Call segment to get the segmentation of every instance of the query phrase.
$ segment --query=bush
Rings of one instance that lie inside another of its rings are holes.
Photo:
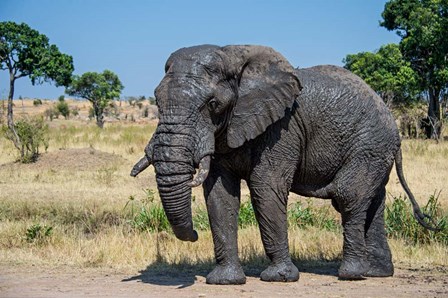
[[[53,227],[44,225],[45,226],[43,226],[39,224],[34,224],[26,230],[25,237],[27,242],[32,243],[37,243],[41,244],[47,240],[51,235],[53,230]]]
[[[79,115],[79,108],[75,106],[75,107],[72,108],[70,113],[74,116],[75,116],[75,117]]]
[[[162,206],[160,204],[154,203],[155,191],[150,189],[145,189],[146,196],[147,197],[140,201],[136,200],[134,196],[130,196],[128,201],[125,206],[131,208],[131,218],[129,222],[132,228],[138,231],[147,231],[152,232],[169,231],[170,227],[169,223]]]
[[[238,224],[240,228],[243,228],[251,226],[257,225],[257,222],[255,216],[254,210],[251,202],[250,199],[245,202],[241,204],[239,212]],[[249,195],[248,198],[250,198]]]
[[[329,215],[330,207],[313,207],[311,200],[308,200],[308,203],[306,207],[303,206],[301,202],[297,202],[290,209],[288,213],[288,218],[290,226],[296,226],[300,228],[315,227],[326,230],[331,231],[336,231],[340,229],[339,223],[333,218]]]
[[[195,210],[193,214],[193,224],[196,229],[201,231],[210,230],[210,226],[209,221],[207,210],[202,208],[198,208],[200,209]]]
[[[438,218],[437,227],[441,230],[438,232],[433,232],[421,227],[412,215],[412,208],[405,198],[397,197],[392,203],[386,205],[385,214],[385,223],[388,236],[407,240],[413,243],[425,243],[438,242],[444,245],[448,245],[448,214],[442,210],[438,199],[438,195],[433,195],[421,210],[433,218]],[[156,191],[147,188],[145,198],[141,200],[136,200],[134,196],[130,196],[125,208],[131,208],[130,218],[128,221],[133,229],[140,231],[158,232],[163,231],[171,232],[170,225],[161,204],[154,202]],[[308,200],[306,206],[300,201],[290,206],[288,213],[288,222],[290,227],[294,227],[305,229],[312,227],[325,230],[332,232],[340,232],[341,226],[331,213],[331,206],[319,207],[313,206],[312,201]],[[238,223],[239,228],[245,228],[257,225],[254,210],[250,199],[241,204],[239,212]],[[207,211],[202,208],[193,211],[193,220],[195,228],[199,230],[209,230],[210,226]]]
[[[438,200],[439,195],[434,194],[429,199],[426,205],[422,208],[422,212],[428,215],[433,219],[438,218],[438,223],[437,225],[440,230],[439,232],[433,232],[426,229],[417,222],[412,213],[412,207],[410,203],[406,198],[394,197],[391,204],[386,205],[385,214],[385,220],[386,230],[389,237],[402,238],[411,242],[414,244],[421,243],[439,242],[445,245],[448,245],[448,214],[442,210],[441,206]]]
[[[34,162],[38,158],[39,154],[39,149],[42,145],[47,151],[49,145],[48,134],[48,125],[44,123],[44,119],[41,117],[37,117],[39,118],[21,119],[16,122],[14,126],[18,136],[20,140],[20,148],[16,148],[20,151],[20,161],[23,163],[29,163]],[[14,137],[11,132],[7,126],[3,126],[2,129],[3,133],[8,140],[14,140]]]
[[[44,113],[45,119],[50,119],[48,120],[53,121],[54,118],[58,118],[60,114],[60,112],[56,109],[52,107],[47,109],[46,109]]]
[[[68,119],[70,114],[70,109],[66,101],[64,100],[61,101],[61,100],[57,103],[56,107],[57,111],[66,119]]]
[[[36,99],[34,100],[33,101],[33,105],[36,106],[42,105],[42,100],[40,99]]]
[[[154,232],[159,232],[163,231],[173,233],[163,208],[161,204],[153,201],[157,192],[151,189],[145,189],[146,198],[142,200],[137,200],[134,196],[130,196],[124,208],[130,208],[131,215],[128,221],[133,229],[141,232],[145,231]],[[210,227],[207,210],[200,208],[193,211],[193,224],[196,230],[210,230]]]

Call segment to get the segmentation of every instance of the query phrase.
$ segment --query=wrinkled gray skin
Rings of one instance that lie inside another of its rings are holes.
[[[238,258],[237,245],[237,221],[240,204],[240,181],[244,178],[249,188],[265,251],[272,263],[261,275],[263,281],[297,281],[300,273],[290,259],[287,231],[287,199],[290,191],[300,195],[331,199],[334,207],[341,213],[344,232],[343,258],[339,271],[340,279],[359,279],[370,276],[375,277],[392,276],[393,268],[384,226],[385,186],[395,160],[401,182],[412,201],[417,219],[424,225],[423,216],[403,178],[399,134],[393,118],[381,99],[361,79],[344,69],[333,66],[321,66],[296,70],[281,55],[270,48],[258,46],[233,46],[221,47],[206,45],[180,49],[170,56],[165,67],[165,76],[155,91],[160,118],[157,129],[145,150],[145,156],[135,166],[131,174],[135,176],[151,164],[155,167],[158,188],[165,211],[175,234],[181,240],[196,241],[198,237],[193,228],[191,210],[191,187],[203,184],[214,244],[217,267],[206,277],[209,284],[243,284],[246,279]],[[197,177],[192,177],[198,167]]]

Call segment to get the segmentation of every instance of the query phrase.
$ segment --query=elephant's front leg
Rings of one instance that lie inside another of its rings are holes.
[[[271,261],[271,265],[261,273],[260,280],[267,281],[292,282],[299,280],[299,272],[297,268],[291,261],[289,250],[287,230],[287,190],[280,190],[278,186],[271,186],[260,183],[255,183],[251,182],[251,196],[255,211],[256,217],[259,223],[260,231],[265,251]]]
[[[240,180],[233,176],[227,171],[218,165],[212,164],[209,176],[204,183],[204,191],[214,244],[214,249],[216,261],[216,266],[213,271],[208,274],[206,281],[209,284],[243,284],[247,281],[238,257],[237,231],[238,227],[238,215],[240,204]]]

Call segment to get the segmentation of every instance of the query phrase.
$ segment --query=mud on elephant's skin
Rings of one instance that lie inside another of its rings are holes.
[[[284,57],[271,48],[260,46],[225,46],[203,45],[181,49],[173,53],[166,62],[165,75],[155,91],[160,120],[157,128],[145,150],[145,155],[135,166],[130,175],[135,176],[151,164],[155,167],[157,185],[166,214],[176,236],[181,240],[197,241],[197,234],[193,228],[191,209],[191,187],[202,183],[213,237],[216,262],[216,268],[206,277],[207,284],[244,284],[246,279],[238,258],[237,243],[237,221],[240,204],[240,183],[242,179],[247,182],[266,253],[272,264],[261,273],[261,279],[267,281],[297,281],[300,273],[290,259],[287,230],[287,201],[289,192],[331,200],[334,207],[341,213],[344,232],[343,258],[339,271],[340,279],[360,279],[371,276],[391,276],[394,271],[384,225],[385,186],[395,161],[399,178],[412,202],[417,220],[428,227],[420,210],[403,177],[399,134],[393,118],[380,97],[359,78],[346,70],[335,66],[320,66],[304,69],[294,69]]]

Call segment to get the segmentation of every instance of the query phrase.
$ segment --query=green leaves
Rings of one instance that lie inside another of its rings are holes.
[[[49,44],[49,40],[46,36],[31,28],[25,23],[18,24],[13,22],[0,22],[0,70],[9,70],[10,80],[9,84],[10,88],[8,98],[8,113],[7,120],[9,132],[8,137],[14,144],[15,148],[20,151],[22,160],[29,158],[24,154],[31,150],[33,158],[38,155],[38,151],[34,152],[36,148],[26,145],[26,151],[22,142],[28,142],[21,139],[20,133],[16,131],[20,126],[15,127],[13,117],[13,106],[14,88],[15,80],[22,77],[29,76],[32,84],[40,84],[44,82],[54,81],[57,86],[66,86],[70,83],[73,70],[74,70],[72,57],[59,52],[57,46]]]
[[[383,20],[380,25],[391,31],[395,31],[401,38],[399,46],[405,60],[409,62],[412,68],[418,75],[421,92],[425,92],[428,96],[429,101],[428,112],[428,116],[435,125],[427,132],[427,137],[438,139],[441,133],[441,117],[440,102],[448,92],[448,0],[391,0],[386,3],[385,8],[382,14]]]
[[[27,228],[25,235],[26,241],[29,243],[35,243],[42,244],[51,236],[53,231],[53,227],[51,226],[42,225],[38,224],[35,224]]]
[[[15,130],[20,138],[21,141],[19,150],[21,154],[20,155],[20,161],[23,163],[30,163],[35,161],[39,155],[39,150],[42,146],[46,151],[49,145],[48,132],[48,125],[44,121],[43,117],[37,117],[35,118],[23,118],[18,121],[14,124]],[[2,134],[8,139],[11,140],[13,137],[10,130],[4,125],[1,129]]]
[[[54,81],[57,86],[66,86],[70,83],[71,75],[74,69],[72,57],[61,53],[56,45],[49,44],[49,40],[46,36],[31,28],[25,23],[19,24],[12,22],[0,22],[0,65],[1,69],[8,69],[14,80],[22,77],[29,76],[31,80],[32,84],[40,84],[44,82]]]
[[[394,197],[392,203],[386,205],[385,214],[385,220],[386,230],[389,237],[400,238],[407,240],[414,244],[423,243],[429,243],[438,242],[444,245],[448,245],[448,216],[441,207],[439,200],[440,191],[439,194],[435,194],[430,197],[426,205],[421,210],[432,218],[437,218],[437,227],[441,230],[438,232],[433,232],[423,228],[415,219],[412,213],[412,208],[409,202],[406,198]]]
[[[409,62],[405,61],[401,53],[398,45],[394,44],[388,44],[383,46],[377,51],[373,53],[369,52],[363,52],[356,54],[347,55],[343,62],[345,63],[344,67],[348,69],[362,78],[386,101],[405,102],[409,102],[416,98],[420,91],[416,74],[411,67]]]
[[[120,96],[121,92],[124,87],[116,74],[109,70],[105,70],[103,73],[91,72],[87,72],[80,76],[74,76],[71,84],[66,90],[67,94],[87,99],[92,102],[99,102],[102,107],[106,107],[109,100],[114,99]]]
[[[75,96],[87,99],[93,104],[93,112],[97,120],[97,124],[101,129],[104,123],[103,116],[103,112],[110,101],[120,96],[121,92],[124,87],[116,74],[109,70],[105,70],[103,73],[91,72],[87,72],[80,76],[73,76],[71,85],[66,88],[66,93]]]

